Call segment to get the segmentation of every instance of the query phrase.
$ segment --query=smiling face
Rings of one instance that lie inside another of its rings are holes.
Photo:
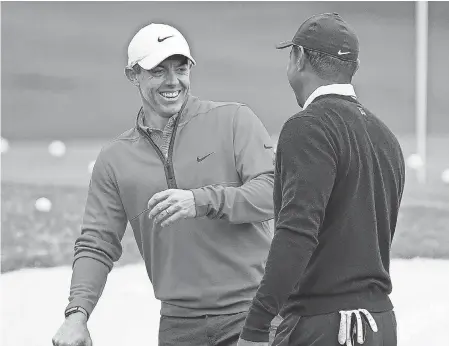
[[[166,59],[151,70],[140,69],[140,73],[136,73],[134,82],[138,85],[143,102],[147,104],[155,113],[164,118],[169,118],[179,112],[187,96],[190,86],[190,62],[185,56],[175,55]]]

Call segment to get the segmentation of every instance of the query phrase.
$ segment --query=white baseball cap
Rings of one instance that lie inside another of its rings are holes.
[[[132,39],[128,47],[128,67],[133,67],[137,62],[143,69],[150,70],[167,58],[173,55],[182,55],[191,60],[194,65],[197,64],[191,55],[189,46],[183,35],[176,28],[163,24],[151,23],[138,31]]]

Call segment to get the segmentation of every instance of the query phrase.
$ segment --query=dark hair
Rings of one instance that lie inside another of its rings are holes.
[[[310,64],[317,75],[321,78],[328,81],[337,82],[351,82],[352,78],[356,71],[358,66],[358,62],[352,61],[342,60],[338,58],[321,52],[308,49],[304,47],[304,52]]]
[[[142,70],[141,66],[137,63],[136,64],[132,66],[132,68],[136,74],[140,74]]]

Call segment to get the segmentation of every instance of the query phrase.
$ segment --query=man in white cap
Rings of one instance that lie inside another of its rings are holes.
[[[262,277],[272,235],[268,221],[273,218],[273,148],[270,137],[262,123],[247,105],[237,103],[204,101],[190,95],[190,71],[195,62],[185,39],[176,28],[160,24],[150,24],[139,31],[129,44],[125,73],[130,82],[138,88],[143,104],[137,116],[136,125],[102,148],[92,173],[81,233],[76,242],[69,302],[65,312],[65,321],[53,338],[54,346],[91,346],[92,342],[87,327],[87,321],[99,299],[112,266],[122,255],[121,242],[127,223],[131,225],[157,299],[161,300],[161,316],[159,334],[159,345],[195,346],[236,344],[249,307]],[[153,345],[152,341],[142,340],[143,344]],[[142,307],[142,313],[148,313],[148,307]]]

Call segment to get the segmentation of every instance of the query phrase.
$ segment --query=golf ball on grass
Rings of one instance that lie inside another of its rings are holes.
[[[66,152],[66,148],[65,144],[61,141],[55,141],[51,142],[48,148],[49,153],[53,156],[56,157],[60,157],[64,156]]]
[[[9,142],[5,138],[1,137],[1,152],[2,154],[7,152],[8,151],[10,146],[9,147]]]
[[[441,177],[442,181],[446,184],[449,184],[449,168],[447,169],[446,169],[442,172]]]
[[[50,200],[44,197],[43,197],[36,199],[35,206],[36,210],[40,212],[48,212],[51,210],[52,206],[52,204]]]
[[[424,164],[424,163],[421,157],[417,154],[412,154],[407,158],[407,162],[406,162],[409,168],[413,169],[417,169],[421,168]]]

